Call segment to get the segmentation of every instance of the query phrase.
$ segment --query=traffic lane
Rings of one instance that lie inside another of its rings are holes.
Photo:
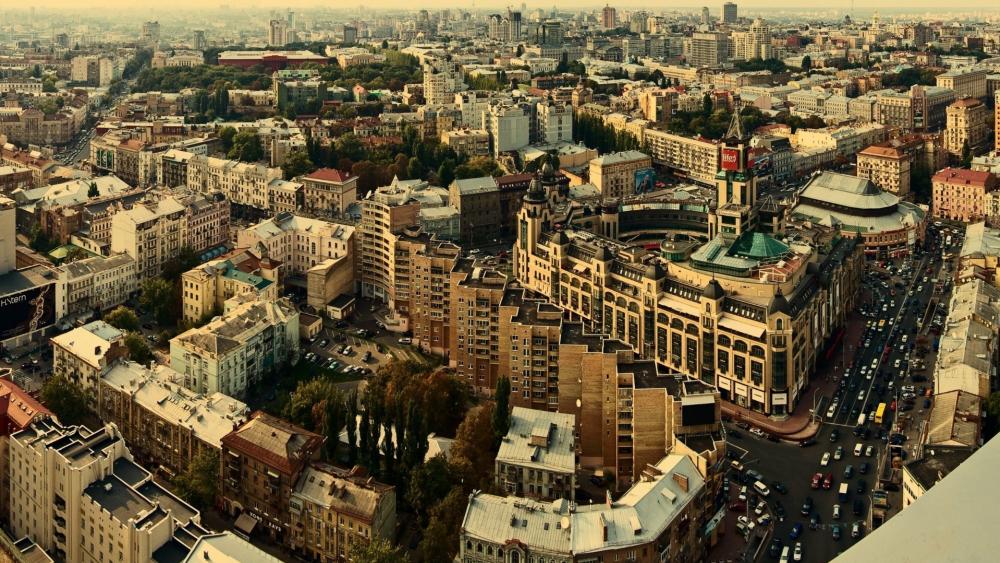
[[[860,463],[866,461],[873,466],[875,458],[855,458],[852,451],[855,443],[859,441],[876,449],[879,443],[878,438],[866,440],[854,438],[848,429],[840,428],[840,441],[830,444],[829,439],[831,428],[825,424],[817,435],[818,445],[806,448],[754,438],[744,433],[744,438],[729,442],[747,451],[743,462],[746,467],[762,472],[769,487],[774,480],[780,481],[788,490],[788,494],[780,494],[773,490],[768,500],[773,510],[775,502],[781,502],[786,514],[784,522],[775,521],[774,534],[786,545],[794,545],[794,541],[802,541],[805,561],[827,562],[857,541],[850,538],[850,526],[856,520],[863,520],[867,514],[867,503],[864,514],[856,516],[852,513]],[[855,475],[849,482],[850,491],[847,502],[841,504],[842,516],[838,522],[832,519],[833,504],[837,504],[837,489],[842,480],[844,469],[849,464],[853,465]],[[829,490],[812,490],[810,486],[811,475],[820,471],[833,473],[833,487]],[[819,516],[819,530],[809,530],[809,517],[801,515],[800,511],[807,496],[814,500],[814,513]],[[795,523],[803,523],[804,531],[798,540],[791,540],[790,534]],[[832,455],[837,445],[844,446],[845,456],[841,461],[832,461]],[[840,523],[842,536],[840,540],[832,540],[832,523]],[[864,478],[867,484],[866,493],[875,481],[874,466]],[[827,467],[820,467],[821,456],[827,451],[831,452],[831,462]]]

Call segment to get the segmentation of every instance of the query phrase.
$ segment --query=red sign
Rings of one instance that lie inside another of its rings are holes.
[[[735,171],[741,169],[739,161],[740,159],[740,152],[738,149],[730,148],[722,148],[721,153],[721,168],[724,170],[730,170]]]

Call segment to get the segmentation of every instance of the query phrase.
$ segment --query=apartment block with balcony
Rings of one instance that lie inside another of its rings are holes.
[[[456,261],[452,274],[449,309],[450,313],[447,321],[451,331],[448,350],[449,364],[456,372],[457,377],[463,379],[475,395],[490,396],[495,390],[502,360],[500,336],[502,324],[500,310],[507,286],[507,276],[493,270],[477,266],[473,260],[464,258]]]
[[[509,431],[502,440],[495,461],[495,477],[497,486],[509,495],[544,501],[563,499],[574,501],[576,482],[576,468],[575,421],[572,415],[515,407],[511,410]]]
[[[53,360],[52,375],[63,377],[86,392],[96,394],[101,379],[118,359],[127,356],[127,349],[124,343],[125,333],[101,320],[97,320],[52,338]]]
[[[984,153],[989,143],[991,117],[989,108],[980,100],[973,98],[962,98],[949,105],[946,110],[945,148],[954,158],[961,158],[966,149],[973,155]]]
[[[652,167],[652,160],[650,156],[638,151],[633,150],[604,155],[589,162],[589,179],[600,191],[602,196],[606,198],[619,198],[636,193],[641,188],[636,184],[637,178],[635,173]],[[652,185],[645,189],[652,190]]]
[[[911,185],[911,168],[913,159],[905,150],[891,146],[873,145],[866,148],[857,154],[857,175],[870,181],[881,189],[903,198],[908,196]]]
[[[352,262],[355,250],[355,226],[286,213],[265,220],[237,232],[237,247],[254,249],[262,244],[267,250],[268,258],[282,263],[282,275],[304,277],[309,270],[325,260],[346,258]]]
[[[988,201],[988,194],[997,189],[997,179],[991,172],[951,168],[947,168],[940,171],[932,177],[932,204],[931,213],[933,217],[969,223],[982,221],[987,217]]]
[[[322,215],[339,216],[345,213],[348,207],[357,202],[357,187],[358,177],[350,174],[352,173],[329,168],[322,168],[300,178],[303,188],[303,209]]]
[[[105,311],[124,303],[139,290],[137,279],[135,259],[124,253],[111,256],[96,256],[66,263],[58,268],[58,275],[60,282],[57,287],[57,294],[67,315],[85,314],[91,311]]]
[[[290,545],[295,552],[316,561],[345,561],[350,559],[352,550],[376,540],[393,541],[396,530],[396,492],[394,487],[374,480],[361,467],[345,470],[325,464],[313,463],[303,470],[296,483],[289,502],[291,521]]]
[[[984,99],[987,95],[987,78],[988,72],[985,68],[967,67],[962,67],[949,70],[936,76],[936,85],[941,88],[946,88],[954,91],[957,99],[968,98]]]
[[[116,425],[138,461],[158,475],[170,479],[184,472],[198,455],[207,452],[221,452],[221,439],[235,426],[245,421],[248,414],[248,406],[242,402],[220,393],[204,396],[184,388],[182,375],[167,366],[157,365],[151,368],[131,362],[123,361],[115,364],[101,378],[96,395],[96,412],[103,421]]]
[[[243,397],[248,388],[263,381],[266,376],[297,358],[299,351],[299,332],[298,311],[292,303],[283,298],[273,301],[258,301],[252,296],[242,302],[239,297],[226,302],[230,309],[203,326],[189,329],[170,340],[170,366],[183,375],[183,386],[197,393],[208,394],[219,392],[232,397]]]
[[[248,516],[253,527],[260,526],[259,533],[265,534],[278,543],[290,544],[294,537],[292,529],[292,497],[298,482],[312,461],[317,460],[324,437],[262,412],[252,413],[248,420],[222,438],[222,481],[221,494],[223,511],[231,516]]]
[[[246,272],[227,258],[202,264],[182,274],[181,278],[182,316],[184,320],[194,323],[222,311],[225,301],[235,296],[249,293],[264,301],[277,299],[278,295],[277,273],[274,269],[262,268],[256,271],[262,275]]]

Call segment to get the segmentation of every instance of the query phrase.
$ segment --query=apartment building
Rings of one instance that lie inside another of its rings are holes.
[[[957,99],[969,98],[984,99],[987,95],[987,88],[986,84],[988,71],[984,68],[970,67],[954,68],[936,76],[936,85],[941,88],[946,88],[954,91]]]
[[[589,166],[589,181],[600,190],[602,198],[619,198],[644,191],[650,191],[655,187],[651,185],[645,186],[640,185],[641,179],[650,178],[649,174],[642,176],[638,172],[652,170],[652,160],[650,156],[639,151],[631,150],[622,152],[607,154],[590,161]],[[656,180],[652,176],[649,181]]]
[[[493,554],[503,560],[576,562],[599,561],[692,561],[705,559],[707,541],[702,536],[703,525],[711,517],[710,488],[690,458],[683,455],[669,454],[642,470],[642,478],[618,500],[588,505],[577,505],[568,501],[544,502],[513,496],[504,497],[477,492],[471,496],[461,526],[458,560],[467,563],[495,560]]]
[[[455,93],[464,91],[466,87],[460,66],[457,62],[441,59],[432,59],[428,58],[423,61],[423,86],[424,98],[427,105],[452,104]]]
[[[145,142],[138,138],[133,138],[133,131],[116,131],[107,133],[91,140],[90,145],[90,161],[94,167],[105,173],[112,173],[131,186],[144,188],[155,184],[155,155],[166,149],[165,145],[158,146],[155,151]]]
[[[960,282],[966,281],[973,276],[979,276],[995,286],[1000,287],[1000,231],[989,227],[983,222],[970,224],[966,228],[962,247],[959,253],[959,262],[957,270]]]
[[[221,494],[223,511],[231,516],[250,515],[252,527],[260,526],[259,533],[267,534],[272,540],[282,544],[290,544],[296,532],[292,516],[292,498],[297,484],[312,460],[317,460],[324,437],[262,412],[258,411],[251,414],[248,420],[222,437],[222,481]]]
[[[221,194],[192,194],[186,191],[153,193],[130,208],[119,211],[111,217],[111,252],[129,254],[136,262],[136,272],[140,280],[159,275],[164,263],[180,254],[182,249],[202,250],[226,243],[229,239],[229,203]]]
[[[991,117],[989,108],[978,99],[972,98],[962,98],[949,105],[946,110],[945,148],[953,157],[960,158],[966,148],[972,155],[984,153],[989,143],[990,124]]]
[[[357,185],[358,177],[337,169],[321,168],[301,178],[303,198],[303,209],[323,215],[339,216],[345,213],[348,207],[357,201]]]
[[[52,417],[52,413],[29,393],[8,379],[0,379],[0,400],[4,406],[0,411],[0,520],[10,530],[10,501],[11,487],[9,461],[10,435],[30,427],[34,422]]]
[[[31,538],[56,560],[77,563],[100,561],[120,561],[130,563],[144,563],[162,556],[161,548],[187,553],[192,540],[208,533],[201,525],[199,512],[156,483],[149,472],[134,462],[122,435],[114,425],[107,425],[95,430],[80,426],[65,427],[50,419],[37,421],[23,430],[13,433],[10,438],[11,530],[14,536]]]
[[[102,421],[115,425],[130,448],[136,460],[158,475],[170,479],[184,472],[198,455],[207,452],[221,453],[221,439],[235,427],[245,421],[248,414],[247,405],[222,393],[203,395],[190,391],[183,386],[183,376],[166,365],[156,365],[152,368],[126,361],[111,366],[100,379],[96,392],[95,410]]]
[[[450,147],[458,154],[462,154],[472,158],[477,157],[490,156],[489,143],[489,132],[484,129],[476,129],[462,128],[442,132],[440,136],[440,141],[442,145]]]
[[[248,294],[261,301],[278,299],[278,282],[276,269],[263,267],[256,271],[262,275],[244,271],[228,258],[205,263],[186,272],[181,276],[182,294],[182,318],[186,321],[195,323],[223,311],[224,302],[234,296]]]
[[[282,263],[282,276],[305,276],[310,269],[329,259],[337,260],[345,259],[352,264],[355,250],[355,226],[349,225],[287,213],[283,213],[241,230],[237,234],[237,247],[254,249],[261,245],[267,249],[268,258]]]
[[[882,91],[878,93],[876,105],[876,121],[888,127],[896,129],[905,134],[921,131],[938,131],[946,125],[946,107],[958,98],[955,91],[949,88],[914,85],[907,92]]]
[[[427,351],[438,354],[446,354],[451,345],[450,312],[452,271],[461,254],[461,248],[450,242],[438,241],[431,236],[416,229],[408,229],[398,238],[395,249],[394,277],[395,291],[395,313],[407,318],[408,326],[413,336],[413,344]]]
[[[907,198],[910,191],[912,158],[906,151],[896,147],[877,144],[868,147],[857,154],[857,176],[869,180],[878,187],[901,198]]]
[[[491,396],[496,387],[502,360],[500,348],[501,329],[504,325],[500,321],[500,308],[506,292],[507,276],[490,269],[478,267],[473,260],[463,258],[456,261],[452,274],[452,282],[450,292],[450,302],[445,305],[450,314],[446,321],[450,327],[449,365],[455,370],[456,376],[464,380],[473,394],[485,397]],[[420,316],[420,312],[414,312],[414,316]]]
[[[85,392],[96,394],[101,379],[117,360],[127,356],[127,349],[124,342],[125,333],[101,320],[97,320],[52,338],[53,358],[52,375],[64,377]]]
[[[993,94],[995,95],[994,104],[994,151],[1000,151],[1000,112],[996,108],[1000,107],[1000,88]]]
[[[117,254],[112,256],[96,256],[66,263],[58,268],[57,298],[68,317],[94,311],[106,311],[124,303],[139,290],[135,259],[127,254]]]
[[[353,550],[374,540],[393,541],[396,527],[396,492],[393,486],[375,481],[364,473],[360,467],[350,470],[344,470],[325,464],[313,463],[303,469],[293,489],[289,502],[291,521],[290,545],[294,551],[304,557],[318,561],[345,561],[350,559]]]
[[[981,221],[986,218],[988,194],[997,189],[997,177],[988,172],[954,168],[945,168],[932,177],[932,205],[931,212],[933,217],[953,220],[969,223]]]
[[[549,101],[536,103],[535,111],[537,123],[535,143],[550,145],[573,142],[573,109],[570,104]]]
[[[173,161],[186,161],[186,176],[184,184],[194,190],[204,192],[221,192],[234,206],[259,210],[269,210],[272,199],[269,193],[272,181],[282,179],[282,169],[195,154],[190,156],[178,154],[183,151],[167,151]],[[172,173],[176,180],[180,174]],[[165,163],[162,168],[170,168]]]
[[[208,394],[219,392],[234,397],[243,397],[249,387],[259,383],[273,371],[284,365],[297,361],[299,350],[299,337],[298,310],[285,299],[257,302],[252,297],[247,301],[231,300],[227,303],[231,308],[202,327],[189,329],[170,340],[170,366],[184,376],[183,386],[197,393]]]
[[[575,421],[572,415],[515,407],[510,412],[510,427],[500,446],[495,462],[495,478],[497,487],[510,496],[525,497],[540,501],[551,501],[559,499],[574,501],[576,482],[576,470]]]
[[[71,142],[73,138],[80,130],[87,115],[86,98],[68,103],[58,112],[51,114],[46,114],[35,108],[20,108],[10,112],[5,112],[0,119],[0,132],[8,141],[22,145],[64,145]]]
[[[392,185],[376,189],[372,194],[361,202],[361,218],[358,228],[360,232],[359,247],[359,268],[362,296],[377,299],[389,305],[390,310],[394,309],[395,296],[394,267],[396,241],[405,228],[418,226],[421,205],[407,185]]]
[[[719,147],[716,142],[698,138],[690,138],[670,133],[659,129],[646,128],[643,137],[640,141],[644,141],[654,162],[659,165],[668,168],[671,172],[696,182],[708,185],[714,185],[715,175],[719,168]]]
[[[691,37],[689,44],[689,50],[685,53],[688,64],[693,67],[715,67],[729,60],[729,37],[727,33],[719,32],[695,32]]]
[[[34,187],[33,175],[31,170],[25,167],[18,166],[0,165],[0,193],[6,196],[10,196],[11,192],[18,189],[27,190]]]
[[[18,168],[26,168],[31,171],[32,183],[34,187],[41,187],[47,184],[49,179],[56,171],[58,167],[57,162],[45,156],[40,151],[33,151],[19,150],[14,144],[6,143],[0,146],[0,165]]]
[[[958,391],[984,399],[992,393],[996,386],[997,368],[1000,363],[1000,339],[997,332],[1000,327],[1000,289],[982,280],[975,279],[955,287],[949,305],[949,313],[939,338],[939,347],[934,370],[934,389],[935,395]],[[977,407],[968,410],[981,412]]]

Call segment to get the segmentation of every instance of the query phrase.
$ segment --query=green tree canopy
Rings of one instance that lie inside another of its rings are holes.
[[[407,563],[409,559],[407,555],[399,548],[393,546],[386,538],[374,538],[367,543],[357,542],[351,544],[350,555],[350,560],[354,563]]]
[[[184,472],[174,478],[173,483],[176,492],[180,497],[200,510],[211,508],[218,493],[220,480],[221,480],[219,455],[215,450],[207,449],[195,456],[191,463]]]
[[[125,337],[124,342],[129,354],[129,358],[133,361],[142,364],[147,364],[155,359],[155,357],[142,334],[137,332],[129,332]]]
[[[123,331],[139,331],[140,327],[140,322],[138,317],[133,310],[123,305],[121,305],[104,315],[103,320],[109,324]]]
[[[180,311],[179,303],[180,297],[177,284],[172,283],[162,278],[149,278],[143,282],[141,287],[140,302],[142,306],[153,313],[158,323],[164,326],[176,325]]]
[[[290,180],[296,177],[314,171],[316,167],[309,157],[305,150],[298,149],[287,155],[284,162],[281,166],[285,180]]]
[[[264,155],[263,147],[260,138],[257,133],[249,131],[244,131],[236,134],[233,139],[233,144],[228,153],[228,158],[251,163],[260,161]]]
[[[82,423],[89,411],[89,399],[79,387],[68,380],[65,376],[55,375],[44,382],[41,391],[41,398],[46,407],[55,414],[62,423],[68,425],[74,425]]]

